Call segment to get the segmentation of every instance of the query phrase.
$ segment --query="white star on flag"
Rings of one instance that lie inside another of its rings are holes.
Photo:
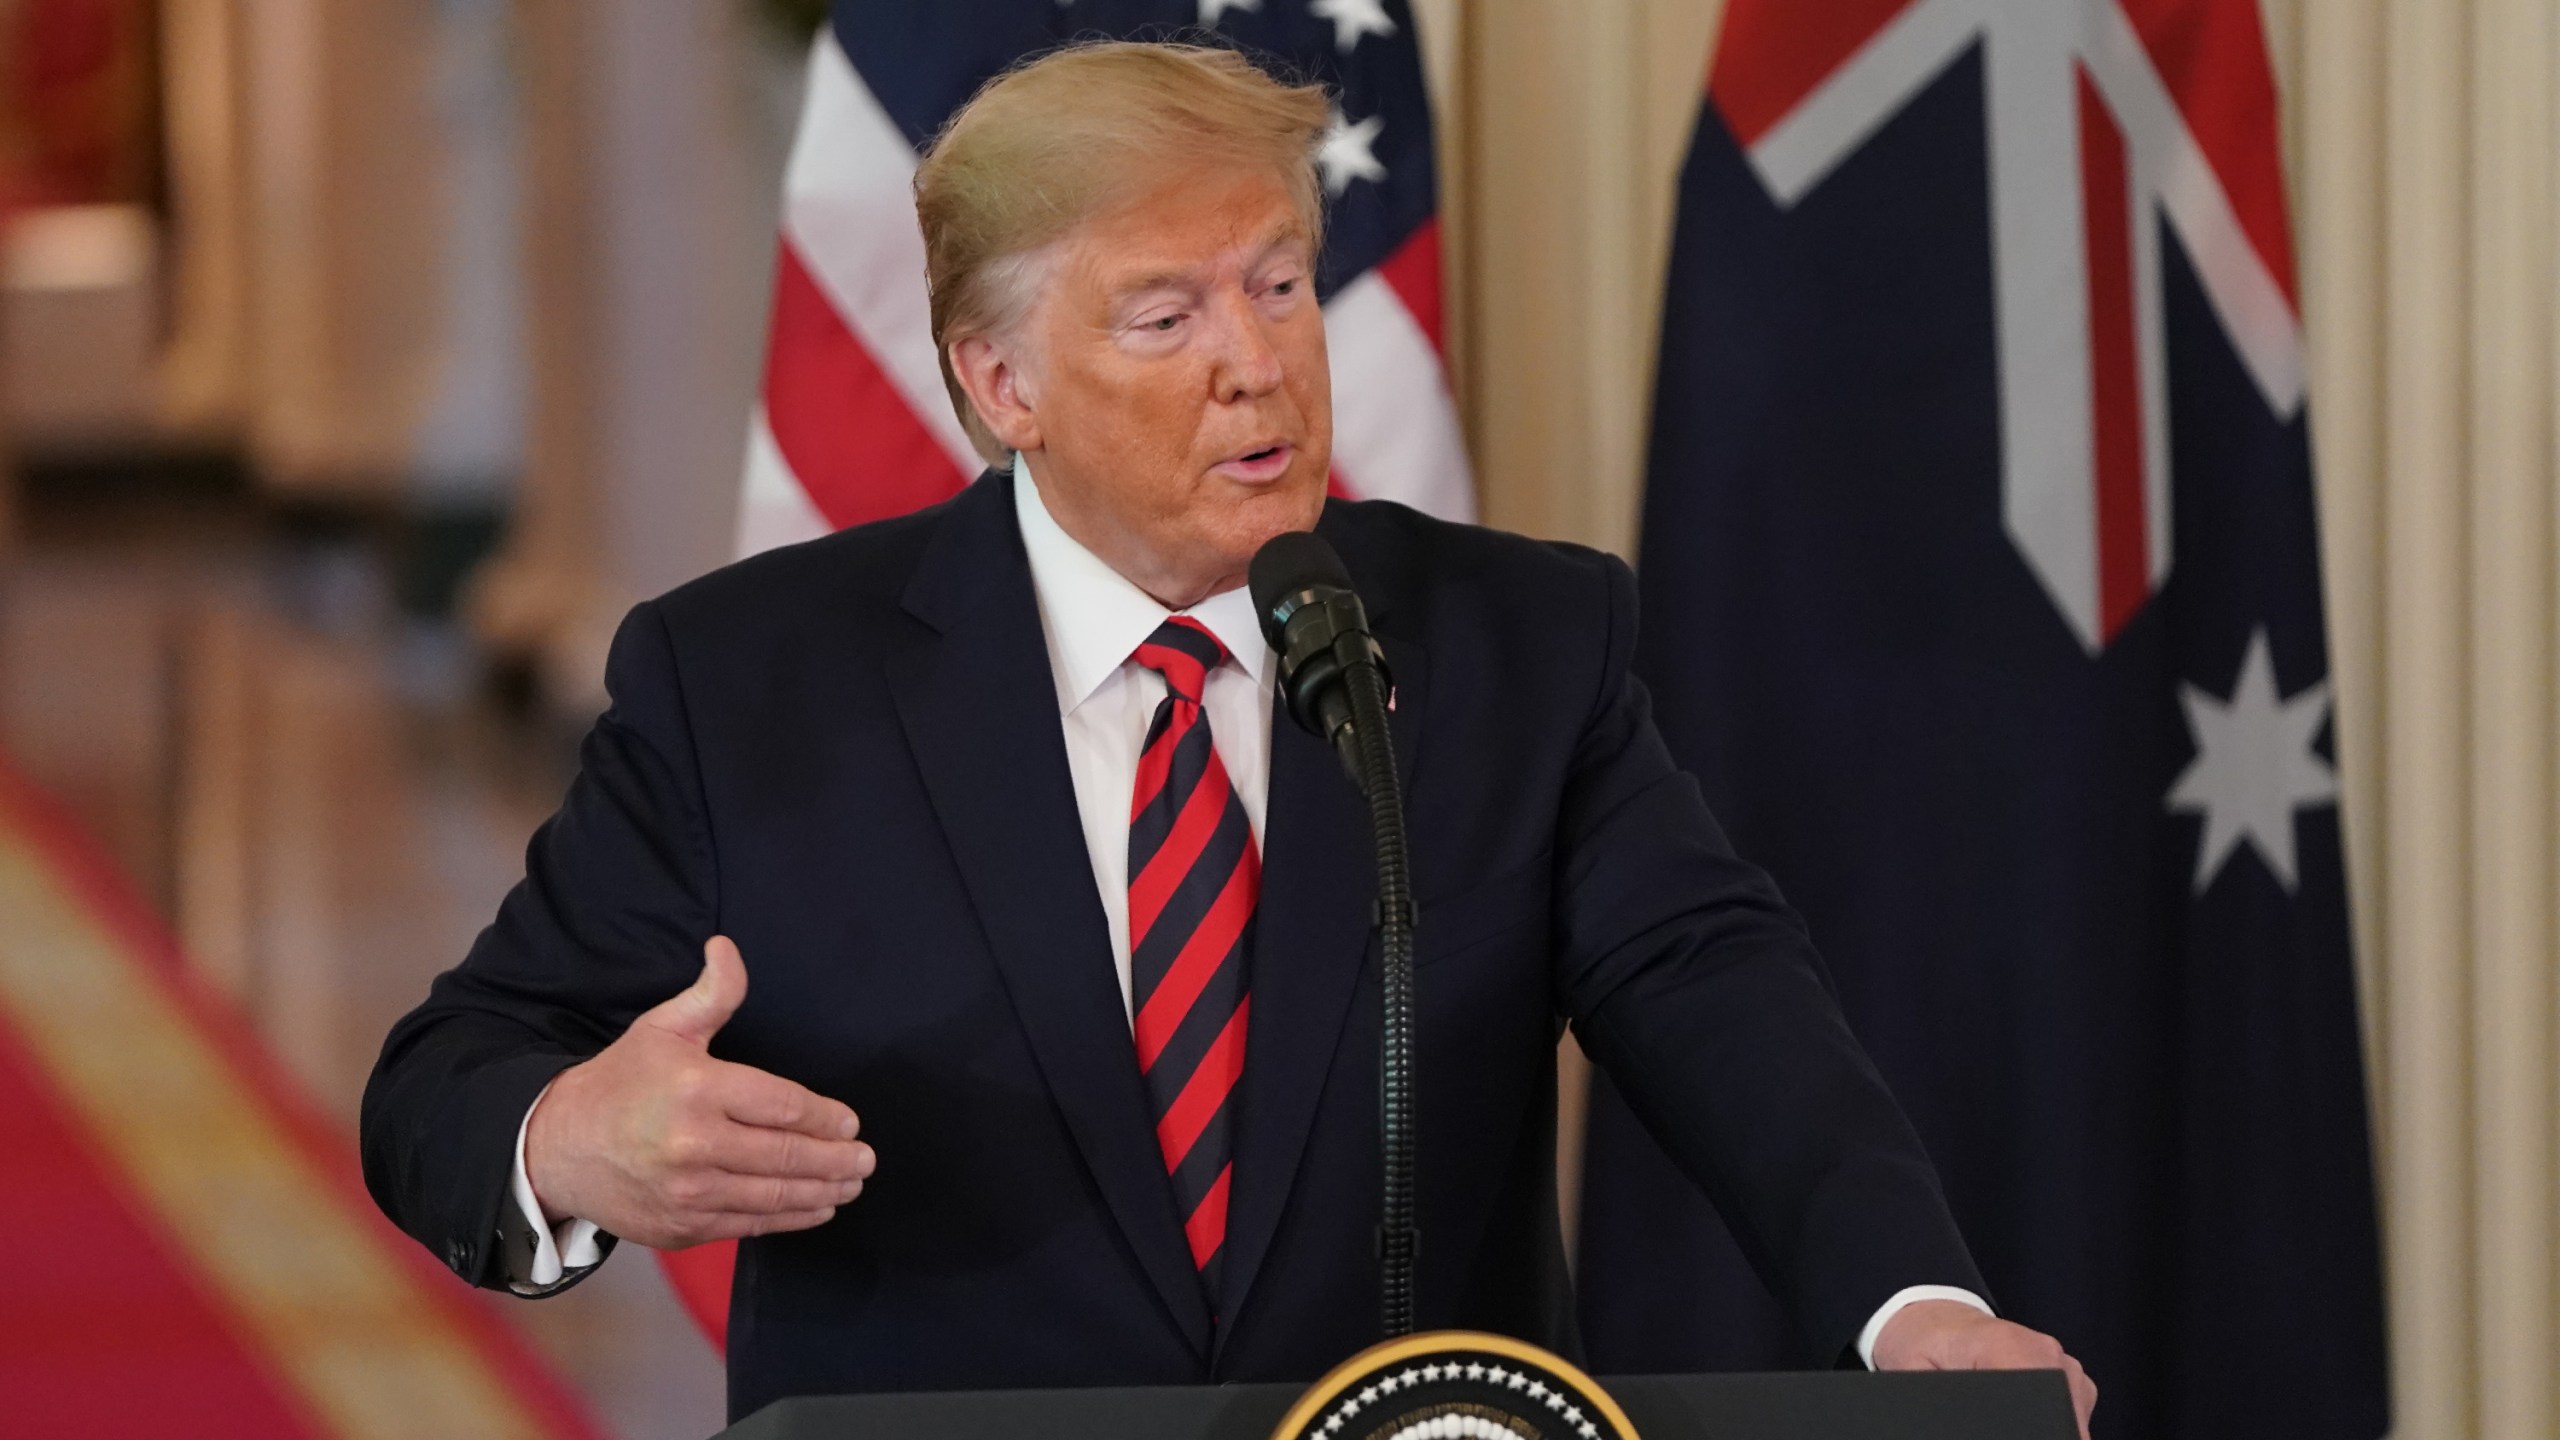
[[[1314,17],[1331,21],[1335,25],[1337,50],[1347,55],[1364,35],[1390,36],[1396,32],[1393,22],[1385,13],[1382,0],[1312,0],[1310,11]]]
[[[1329,197],[1340,197],[1354,180],[1383,181],[1388,171],[1373,153],[1373,146],[1383,126],[1383,117],[1373,116],[1353,124],[1338,109],[1333,112],[1332,123],[1320,145],[1316,161],[1322,172],[1324,187]]]
[[[1259,12],[1262,0],[1199,0],[1198,23],[1206,28],[1216,26],[1224,12],[1230,9]]]
[[[2201,895],[2246,839],[2288,893],[2298,888],[2294,818],[2296,810],[2336,802],[2335,771],[2312,747],[2329,714],[2329,690],[2324,678],[2287,699],[2278,699],[2268,636],[2263,628],[2254,632],[2229,698],[2223,701],[2193,686],[2182,686],[2181,700],[2199,753],[2168,794],[2171,810],[2203,814],[2205,822],[2194,885]]]

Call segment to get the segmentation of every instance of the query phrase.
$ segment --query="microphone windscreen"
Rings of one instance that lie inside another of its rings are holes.
[[[1256,554],[1249,567],[1249,586],[1266,640],[1276,650],[1285,650],[1284,628],[1298,598],[1311,589],[1352,590],[1351,579],[1336,550],[1324,539],[1313,532],[1287,532],[1270,539]]]

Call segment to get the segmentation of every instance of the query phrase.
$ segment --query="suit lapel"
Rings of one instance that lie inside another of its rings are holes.
[[[922,559],[906,594],[906,608],[938,633],[915,635],[891,663],[890,677],[905,732],[1013,1005],[1047,1084],[1108,1206],[1179,1327],[1206,1356],[1211,1330],[1205,1297],[1182,1236],[1152,1128],[1078,814],[1036,602],[1012,509],[1009,477],[991,474],[960,497]]]
[[[1347,1053],[1341,1039],[1365,971],[1374,965],[1375,854],[1365,804],[1331,751],[1275,701],[1261,891],[1251,983],[1253,1002],[1237,1127],[1237,1152],[1221,1310],[1232,1317],[1245,1305],[1284,1213],[1324,1085],[1335,1064],[1377,1066],[1375,1043]],[[1387,626],[1382,606],[1371,614],[1397,687],[1391,725],[1408,796],[1417,764],[1428,676],[1425,651]],[[1386,597],[1355,547],[1343,544],[1345,558],[1364,596]],[[1220,1342],[1235,1327],[1220,1326]]]

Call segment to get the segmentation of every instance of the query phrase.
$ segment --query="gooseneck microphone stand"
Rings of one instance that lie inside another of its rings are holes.
[[[1390,1339],[1413,1333],[1416,1325],[1415,1268],[1419,1245],[1415,1195],[1414,967],[1415,921],[1401,788],[1388,719],[1389,676],[1346,569],[1330,545],[1311,533],[1291,533],[1269,541],[1252,562],[1251,587],[1266,638],[1279,655],[1281,688],[1293,716],[1332,747],[1368,805],[1376,859],[1377,897],[1373,921],[1380,940],[1383,1003],[1380,1068],[1383,1204],[1377,1237],[1384,1335]]]
[[[1419,1246],[1415,1217],[1414,1056],[1414,913],[1400,780],[1387,719],[1385,682],[1378,666],[1346,666],[1345,677],[1353,717],[1344,743],[1358,752],[1357,777],[1370,813],[1377,872],[1376,926],[1381,944],[1383,1001],[1380,1088],[1384,1192],[1379,1236],[1383,1331],[1388,1339],[1410,1334],[1415,1328],[1414,1270]]]

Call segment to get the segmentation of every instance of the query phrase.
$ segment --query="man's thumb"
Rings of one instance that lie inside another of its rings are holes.
[[[747,994],[747,977],[741,954],[732,940],[717,934],[705,943],[703,968],[693,985],[641,1015],[635,1023],[650,1025],[703,1046],[727,1023]]]

